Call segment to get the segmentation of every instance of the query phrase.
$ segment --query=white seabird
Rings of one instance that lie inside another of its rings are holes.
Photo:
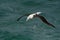
[[[43,12],[35,12],[37,13],[30,14],[26,14],[18,18],[17,21],[19,21],[22,17],[27,16],[28,16],[26,20],[27,21],[30,19],[32,19],[36,17],[39,18],[45,23],[50,26],[54,27],[55,29],[55,26],[48,22],[43,16],[39,15],[40,14]]]

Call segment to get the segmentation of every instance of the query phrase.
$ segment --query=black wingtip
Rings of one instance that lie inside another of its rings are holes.
[[[18,21],[24,16],[22,16],[18,18],[17,21]]]
[[[51,27],[56,28],[54,25],[50,24],[50,26],[53,26]]]
[[[19,18],[16,20],[19,21],[21,19]]]
[[[19,21],[22,17],[27,16],[31,14],[25,14],[21,16],[16,20]]]
[[[52,26],[53,28],[57,28],[53,25]]]

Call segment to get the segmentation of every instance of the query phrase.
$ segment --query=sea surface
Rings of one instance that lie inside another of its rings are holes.
[[[60,0],[0,0],[0,40],[60,40]],[[52,28],[54,27],[49,26],[41,21],[39,18],[35,18],[26,22],[26,17],[28,16],[23,16],[25,17],[21,18],[21,20],[17,21],[16,20],[21,16],[25,14],[31,14],[36,12],[42,12],[42,14],[39,14],[45,17],[49,22],[53,24],[56,28]]]

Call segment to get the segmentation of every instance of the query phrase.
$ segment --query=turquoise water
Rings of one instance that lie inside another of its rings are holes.
[[[58,0],[0,0],[0,40],[60,40],[60,1]],[[47,25],[43,23],[40,19],[36,18],[33,19],[28,21],[29,22],[24,21],[26,20],[26,17],[23,18],[19,21],[18,22],[16,21],[18,17],[19,17],[25,14],[28,14],[36,12],[39,11],[44,12],[40,15],[42,15],[51,23],[56,26],[56,29],[52,28],[52,27]]]

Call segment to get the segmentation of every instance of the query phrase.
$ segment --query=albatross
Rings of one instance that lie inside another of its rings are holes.
[[[41,19],[43,23],[47,24],[48,25],[53,27],[54,29],[55,27],[55,26],[48,22],[44,16],[38,14],[41,14],[43,12],[38,12],[31,14],[27,14],[23,15],[16,20],[19,21],[22,17],[27,16],[28,16],[26,20],[27,21],[36,17]]]

